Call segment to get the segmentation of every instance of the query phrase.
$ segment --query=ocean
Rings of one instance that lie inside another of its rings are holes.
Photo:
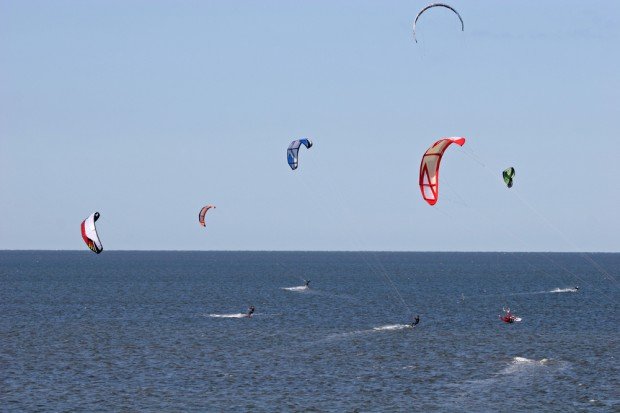
[[[617,277],[620,272],[620,254],[528,253],[250,252],[170,252],[104,251],[100,256],[87,251],[0,251],[0,411],[64,411],[399,412],[461,411],[480,412],[601,412],[620,411],[619,324],[614,320],[620,309]],[[508,307],[523,321],[507,325],[499,319],[503,307]],[[252,318],[243,316],[251,304],[257,308]],[[419,313],[421,322],[414,328],[407,325]]]

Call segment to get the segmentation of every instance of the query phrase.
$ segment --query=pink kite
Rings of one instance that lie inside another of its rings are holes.
[[[199,213],[199,223],[204,227],[206,227],[205,220],[205,216],[208,210],[212,208],[216,208],[215,206],[211,205],[207,205],[202,208]]]

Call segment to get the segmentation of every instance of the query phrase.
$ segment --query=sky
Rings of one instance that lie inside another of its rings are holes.
[[[101,214],[97,227],[105,250],[345,250],[432,251],[620,251],[620,203],[618,127],[620,111],[620,1],[450,1],[463,17],[465,32],[452,12],[435,7],[418,20],[417,45],[412,38],[412,21],[427,1],[58,1],[0,0],[0,249],[85,250],[78,227],[94,210]],[[464,135],[466,145],[449,147],[441,165],[439,202],[433,207],[423,202],[417,182],[421,155],[437,138]],[[313,139],[314,147],[300,150],[300,168],[292,172],[285,161],[289,141],[302,137]],[[515,187],[505,188],[500,172],[509,165],[516,168]],[[208,212],[206,229],[197,224],[198,210],[207,203],[218,207]]]

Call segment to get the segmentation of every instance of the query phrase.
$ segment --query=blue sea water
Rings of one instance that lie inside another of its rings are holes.
[[[605,271],[598,270],[580,254],[504,253],[236,252],[105,252],[99,256],[85,252],[2,251],[0,255],[0,411],[312,411],[316,412],[435,411],[509,412],[526,411],[620,411],[618,321],[620,295],[615,277],[620,273],[620,254],[589,254]],[[506,305],[523,321],[506,325],[497,318]],[[421,322],[416,328],[406,327],[413,314],[420,314]],[[250,304],[257,308],[253,318],[242,317]],[[304,278],[312,280],[309,289],[302,288]]]

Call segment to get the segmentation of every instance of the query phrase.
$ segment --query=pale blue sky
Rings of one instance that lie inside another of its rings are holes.
[[[620,1],[451,1],[465,21],[465,32],[460,32],[458,19],[446,10],[430,10],[418,23],[418,45],[412,39],[411,24],[423,1],[0,1],[0,249],[85,249],[78,224],[94,210],[102,214],[97,226],[105,249],[310,250],[620,251],[620,204],[618,126],[620,111]],[[427,147],[442,136],[466,136],[464,148],[450,147],[442,165],[439,203],[432,208],[422,200],[417,182],[420,157]],[[286,149],[292,138],[311,137],[315,147],[300,152],[300,169],[292,173],[286,163]],[[513,190],[505,189],[498,176],[507,165],[518,170]],[[206,230],[197,224],[198,210],[207,202],[218,207],[207,216]]]

